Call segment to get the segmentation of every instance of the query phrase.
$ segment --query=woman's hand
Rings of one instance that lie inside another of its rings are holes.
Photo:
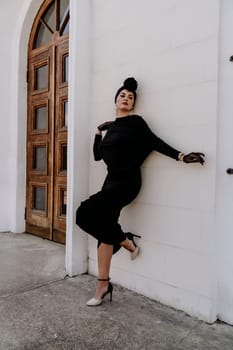
[[[203,157],[204,157],[206,156],[202,153],[198,152],[192,152],[188,154],[183,156],[183,162],[188,163],[201,163],[199,164],[204,165],[205,161]]]
[[[110,129],[108,128],[112,125],[113,121],[107,121],[103,123],[96,128],[101,132]]]

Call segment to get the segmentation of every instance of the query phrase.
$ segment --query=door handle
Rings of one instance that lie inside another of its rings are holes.
[[[233,175],[233,168],[228,168],[226,171],[227,174],[232,175]]]

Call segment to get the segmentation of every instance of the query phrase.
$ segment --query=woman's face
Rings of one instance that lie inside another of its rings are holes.
[[[117,111],[125,112],[129,112],[133,109],[134,103],[134,94],[126,89],[125,89],[121,91],[117,97],[116,102],[116,107]]]

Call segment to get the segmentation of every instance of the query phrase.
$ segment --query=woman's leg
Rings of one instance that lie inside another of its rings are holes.
[[[106,279],[107,281],[98,281],[95,296],[96,299],[101,299],[104,293],[108,290],[108,280],[110,272],[111,261],[113,253],[113,245],[106,244],[102,242],[99,246],[97,251],[98,255],[98,278],[101,279]]]
[[[132,241],[133,240],[126,239],[120,243],[121,246],[127,250],[131,252],[134,252],[135,251],[135,247]]]
[[[122,246],[129,251],[130,251],[130,256],[132,261],[133,260],[138,256],[140,249],[137,245],[134,240],[134,237],[142,238],[140,236],[132,234],[132,233],[129,232],[125,234],[127,238],[121,242],[121,246]]]

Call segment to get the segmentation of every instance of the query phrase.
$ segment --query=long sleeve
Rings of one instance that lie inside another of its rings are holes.
[[[102,159],[102,157],[100,153],[100,144],[102,140],[102,135],[100,135],[96,134],[95,137],[93,147],[94,158],[97,162],[98,161]]]
[[[152,146],[154,150],[159,152],[165,155],[174,159],[178,160],[178,156],[180,152],[169,145],[161,139],[157,137],[157,136],[153,134],[151,137],[151,140]]]
[[[94,152],[94,159],[98,161],[102,159],[107,166],[109,172],[114,173],[120,173],[131,172],[140,167],[148,155],[153,151],[157,151],[171,158],[178,160],[179,151],[169,145],[154,134],[141,116],[135,115],[131,115],[126,117],[118,118],[114,121],[102,139],[101,135],[96,134],[93,148]]]
[[[144,136],[152,150],[158,151],[159,152],[171,158],[178,160],[178,156],[180,152],[165,142],[154,134],[149,127],[145,121],[143,119],[144,125],[144,132],[145,130]]]

